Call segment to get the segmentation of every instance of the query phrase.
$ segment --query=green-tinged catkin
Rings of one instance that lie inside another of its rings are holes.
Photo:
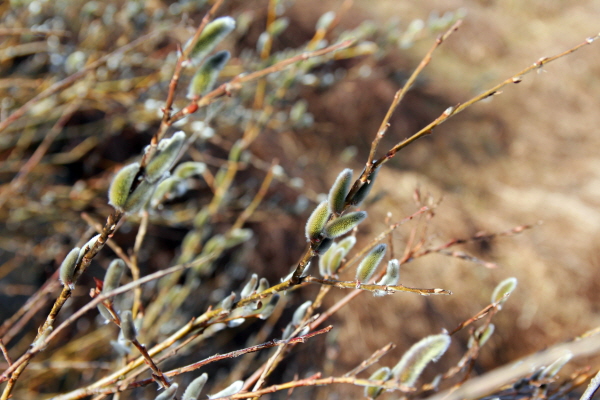
[[[378,285],[387,286],[395,286],[398,284],[400,276],[400,264],[397,259],[393,259],[388,262],[387,270],[386,268],[386,273],[379,282],[377,282]],[[388,293],[384,290],[377,290],[372,293],[376,296],[382,296]]]
[[[208,92],[212,89],[220,73],[230,59],[230,53],[227,51],[220,51],[206,60],[194,75],[189,85],[188,90],[187,98],[191,100],[197,99]]]
[[[72,290],[75,288],[74,275],[75,270],[79,258],[80,248],[75,246],[67,255],[61,264],[59,271],[59,275],[60,279],[64,286],[65,286]]]
[[[243,385],[244,381],[240,380],[238,380],[226,388],[219,392],[208,396],[209,399],[216,399],[218,398],[231,396],[239,392],[243,387]]]
[[[489,324],[478,327],[473,334],[469,339],[467,348],[472,348],[475,343],[477,343],[479,347],[483,346],[488,340],[494,332],[495,328],[494,324]]]
[[[321,238],[321,234],[331,214],[330,213],[327,201],[323,201],[316,207],[308,219],[306,224],[305,231],[307,241],[312,242],[318,242]]]
[[[220,42],[234,29],[236,24],[234,19],[228,16],[225,17],[217,18],[206,26],[191,50],[189,57],[193,65],[198,66],[204,59],[217,45]]]
[[[333,254],[328,261],[328,266],[327,264],[326,271],[327,275],[335,275],[340,266],[342,261],[346,254],[346,250],[342,247],[338,246]]]
[[[389,367],[381,367],[369,377],[369,381],[386,381],[390,379],[392,375]],[[366,386],[364,391],[365,397],[371,399],[375,399],[383,392],[383,388],[379,386]]]
[[[120,282],[122,276],[126,266],[124,261],[120,259],[115,259],[110,263],[104,278],[103,287],[102,293],[106,293],[115,289],[119,286]],[[106,301],[111,301],[110,299]]]
[[[349,191],[352,180],[353,171],[350,169],[344,169],[338,176],[335,181],[329,192],[328,196],[328,200],[330,211],[333,214],[338,215],[342,213],[344,209],[345,203],[345,199]]]
[[[392,369],[392,373],[395,379],[401,384],[409,387],[413,387],[426,366],[431,362],[435,362],[445,353],[449,346],[451,341],[450,336],[445,334],[434,335],[428,336],[413,345],[402,357],[396,366]]]
[[[182,179],[186,179],[193,176],[203,174],[206,170],[206,164],[201,162],[190,161],[184,162],[179,164],[175,169],[172,176]]]
[[[367,179],[367,180],[360,188],[353,197],[352,199],[347,199],[350,203],[355,206],[359,206],[366,199],[370,192],[373,186],[380,168],[376,168],[378,169],[373,170]]]
[[[350,236],[343,239],[337,243],[338,248],[344,248],[345,250],[345,254],[348,254],[349,252],[353,247],[356,243],[356,237],[352,236]]]
[[[192,381],[187,387],[183,395],[182,400],[198,400],[198,398],[207,381],[208,377],[207,373],[204,373]]]
[[[159,207],[164,200],[168,200],[171,194],[177,186],[181,181],[180,177],[172,176],[161,181],[156,187],[151,197],[150,203],[150,207],[155,208]]]
[[[328,223],[323,229],[323,233],[326,237],[331,238],[336,238],[345,234],[349,232],[357,226],[367,217],[367,213],[364,211],[358,211],[346,214]]]
[[[174,399],[178,389],[178,383],[174,383],[157,396],[156,395],[155,400],[170,400]]]
[[[372,249],[363,259],[357,268],[356,273],[356,281],[363,283],[368,282],[375,273],[386,252],[387,248],[387,244],[379,244]]]
[[[179,153],[185,141],[186,136],[183,131],[177,131],[171,138],[163,139],[158,144],[157,149],[158,151],[150,161],[145,169],[145,174],[144,179],[151,183],[154,183],[163,178],[165,172],[169,171],[176,160]]]
[[[493,292],[491,299],[491,303],[498,303],[498,309],[500,309],[508,297],[513,292],[516,287],[518,282],[515,277],[511,277],[504,280],[497,285]]]
[[[325,276],[329,274],[328,268],[329,262],[329,261],[335,252],[338,248],[338,244],[334,243],[332,243],[332,244],[328,249],[327,251],[319,255],[319,272],[321,276]],[[327,239],[330,240],[332,239]]]
[[[135,178],[140,169],[140,165],[138,162],[131,164],[124,167],[116,174],[111,183],[109,190],[109,204],[117,210],[122,212],[130,193]]]
[[[121,322],[121,329],[124,339],[129,340],[127,341],[132,341],[136,340],[137,336],[137,331],[134,322],[132,312],[128,310],[122,312],[120,316]]]
[[[130,195],[122,209],[129,214],[133,214],[138,212],[145,208],[150,199],[153,195],[156,184],[143,180],[139,184],[134,191]]]

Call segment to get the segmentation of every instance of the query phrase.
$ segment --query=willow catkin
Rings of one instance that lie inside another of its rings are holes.
[[[392,373],[395,379],[401,384],[412,388],[427,365],[431,362],[435,362],[445,353],[449,346],[451,341],[450,336],[445,334],[427,336],[412,346],[402,357],[396,366],[392,369]]]
[[[386,381],[390,379],[392,375],[389,367],[381,367],[369,377],[369,380],[374,381]],[[364,392],[365,396],[371,399],[375,399],[382,393],[383,389],[381,386],[366,386]]]
[[[345,204],[345,199],[349,191],[352,180],[353,171],[350,169],[344,169],[337,177],[329,192],[328,197],[329,208],[331,213],[337,215],[341,214],[343,212]]]
[[[135,178],[140,168],[140,164],[136,162],[124,167],[116,174],[111,183],[108,194],[109,196],[109,204],[114,207],[118,211],[124,211],[123,208],[129,196]]]
[[[330,213],[327,201],[323,201],[315,208],[310,216],[307,221],[305,229],[305,234],[308,242],[317,242],[320,238],[322,232],[331,214]]]
[[[201,392],[207,381],[208,377],[207,373],[204,373],[192,381],[187,387],[182,397],[182,400],[197,400]]]
[[[206,26],[190,52],[189,56],[193,65],[199,66],[207,55],[235,28],[236,24],[234,19],[228,16],[224,17],[218,18],[206,25]]]
[[[59,271],[59,277],[64,286],[65,286],[72,290],[75,288],[74,275],[75,269],[77,265],[79,257],[80,249],[79,247],[75,247],[69,252],[61,264]]]
[[[331,238],[336,238],[345,234],[349,232],[357,226],[367,217],[367,213],[364,211],[358,211],[346,214],[328,223],[323,229],[323,233],[326,237]]]
[[[387,244],[379,244],[372,249],[363,259],[357,268],[356,273],[356,281],[363,283],[369,281],[376,271],[386,252],[387,248]]]

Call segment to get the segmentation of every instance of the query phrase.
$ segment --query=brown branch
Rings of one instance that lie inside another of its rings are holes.
[[[499,90],[505,86],[512,84],[517,84],[521,82],[524,76],[534,70],[539,70],[544,65],[554,61],[572,53],[587,45],[591,44],[600,37],[600,34],[588,38],[583,42],[561,53],[548,57],[542,57],[536,62],[500,83],[478,95],[463,103],[447,109],[437,118],[432,122],[410,137],[400,142],[390,149],[386,155],[373,163],[373,168],[377,168],[394,157],[397,152],[420,138],[431,133],[433,129],[452,117],[478,102],[496,94],[500,94]]]

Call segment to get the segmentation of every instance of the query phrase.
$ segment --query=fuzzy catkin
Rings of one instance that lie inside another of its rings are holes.
[[[193,65],[198,66],[204,59],[216,46],[220,42],[235,28],[236,24],[234,19],[228,16],[224,17],[218,18],[207,24],[200,36],[194,45],[189,56]]]
[[[367,213],[364,211],[358,211],[346,214],[330,222],[324,227],[323,232],[324,235],[329,238],[336,238],[345,234],[349,232],[357,226],[367,217]]]
[[[197,400],[201,392],[207,381],[208,377],[207,373],[204,373],[195,379],[189,384],[184,393],[181,400]]]
[[[414,387],[414,385],[426,366],[431,362],[437,361],[446,351],[450,344],[451,340],[449,334],[440,334],[426,337],[415,344],[404,354],[399,362],[392,370],[393,376],[399,383],[410,387]]]
[[[120,259],[115,259],[110,263],[104,278],[103,287],[102,293],[106,293],[115,289],[118,287],[125,268],[125,262]]]
[[[62,283],[70,289],[73,290],[75,287],[75,282],[73,281],[75,269],[77,265],[79,257],[80,249],[79,247],[75,247],[69,252],[61,264],[59,272],[59,276]]]
[[[121,168],[112,181],[109,190],[109,204],[114,207],[118,211],[124,211],[123,208],[129,196],[133,182],[140,168],[140,164],[136,162]]]
[[[514,290],[517,286],[518,281],[515,277],[511,277],[504,280],[497,285],[492,294],[491,299],[491,303],[498,303],[498,309],[501,309],[502,305]]]
[[[374,381],[385,381],[389,380],[392,375],[389,367],[381,367],[369,377],[369,380]],[[383,388],[379,386],[366,386],[364,391],[365,397],[372,399],[376,398],[383,392]]]
[[[184,143],[186,136],[183,131],[177,131],[171,138],[163,139],[158,143],[158,152],[149,162],[145,169],[145,180],[151,183],[155,183],[163,177],[166,172],[170,170],[178,155]]]
[[[330,212],[328,206],[328,201],[323,201],[316,207],[312,213],[307,221],[306,225],[305,230],[307,241],[314,242],[318,241],[321,234],[330,216]]]
[[[128,310],[121,312],[121,330],[124,338],[129,341],[133,341],[136,340],[137,334],[136,328],[133,319],[132,312]]]
[[[353,173],[352,169],[344,169],[338,176],[335,181],[329,192],[328,197],[329,207],[332,214],[338,215],[342,213],[344,209],[345,203],[345,199],[349,191]]]
[[[155,400],[172,400],[175,396],[177,392],[178,388],[178,383],[174,383],[157,396],[156,395]]]
[[[387,250],[387,244],[379,244],[372,249],[363,259],[357,268],[356,273],[356,281],[363,283],[369,281],[376,271]]]
[[[221,51],[208,58],[204,64],[200,67],[193,77],[188,88],[187,98],[191,100],[198,99],[198,98],[212,89],[221,71],[230,59],[230,53],[227,51]]]

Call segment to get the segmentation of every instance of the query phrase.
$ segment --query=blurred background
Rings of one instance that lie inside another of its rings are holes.
[[[480,373],[581,334],[600,325],[599,306],[600,161],[597,156],[600,120],[600,48],[597,42],[525,76],[521,83],[505,87],[499,95],[472,106],[401,152],[383,168],[365,209],[370,217],[357,234],[362,246],[387,227],[386,218],[396,222],[416,211],[415,192],[439,204],[432,219],[418,218],[395,231],[391,238],[394,257],[401,257],[412,234],[425,239],[425,248],[434,248],[453,239],[468,239],[482,232],[498,234],[526,224],[533,227],[517,235],[505,235],[452,248],[470,256],[472,261],[438,253],[414,260],[401,268],[402,285],[451,289],[453,296],[422,297],[403,293],[376,299],[366,293],[341,310],[333,320],[334,332],[306,352],[299,346],[282,376],[320,371],[339,376],[392,340],[398,346],[387,359],[391,365],[411,344],[426,335],[452,329],[486,306],[497,283],[514,275],[519,286],[495,320],[496,332],[478,359],[475,371]],[[303,98],[307,114],[299,121],[269,122],[249,148],[256,162],[240,173],[235,198],[256,189],[273,158],[278,159],[288,178],[277,181],[249,224],[257,238],[250,249],[221,263],[231,277],[212,276],[209,285],[239,285],[251,271],[277,282],[302,255],[304,220],[343,167],[362,171],[371,142],[392,99],[443,28],[462,17],[463,25],[436,51],[431,62],[394,115],[378,155],[436,118],[447,108],[463,102],[544,57],[562,52],[599,32],[600,0],[544,1],[489,0],[353,1],[281,1],[290,24],[273,42],[273,53],[302,46],[313,37],[316,23],[325,12],[334,11],[339,18],[326,38],[331,40],[348,30],[363,29],[372,52],[314,67],[276,107],[284,113]],[[185,42],[207,8],[200,2],[78,2],[11,1],[0,4],[6,31],[0,27],[0,91],[2,120],[48,85],[82,69],[87,63],[159,27],[169,30],[44,101],[0,133],[0,216],[4,224],[0,231],[1,320],[6,320],[51,276],[64,255],[88,229],[83,210],[100,222],[111,210],[104,197],[111,176],[124,162],[140,153],[157,127],[159,102],[164,100],[177,45]],[[220,13],[238,19],[238,30],[222,47],[232,51],[232,64],[223,72],[227,78],[262,64],[250,60],[266,22],[268,1],[226,2]],[[149,231],[142,271],[147,274],[168,265],[189,227],[180,217],[161,215]],[[210,123],[217,134],[192,153],[216,169],[241,131],[225,113]],[[55,136],[41,162],[16,184],[17,172],[49,133]],[[210,196],[207,185],[199,180],[189,195],[171,205],[182,212]],[[460,332],[439,370],[453,365],[466,347],[468,333]],[[80,292],[82,304],[95,276],[101,278],[111,254],[100,256]],[[361,398],[355,387],[337,386],[332,391],[317,391],[314,398]],[[121,228],[115,239],[124,249],[132,246],[137,228],[135,218]],[[32,338],[25,330],[14,334],[14,355],[25,350]],[[290,297],[288,308],[303,302],[316,288],[306,288]],[[41,28],[54,31],[53,35],[15,34],[14,29]],[[251,104],[254,86],[237,95],[241,104]],[[572,362],[571,369],[600,362],[594,358]],[[336,289],[325,303],[331,305],[347,293]],[[83,324],[69,334],[78,339],[89,329]],[[225,210],[215,226],[224,225],[232,218]],[[43,319],[43,310],[29,322],[33,328]],[[237,347],[243,345],[242,332],[233,335]],[[215,302],[216,298],[199,300],[200,308]],[[53,128],[64,114],[69,116],[58,129]],[[230,210],[239,213],[239,204],[232,200]],[[324,357],[315,363],[315,353]]]

